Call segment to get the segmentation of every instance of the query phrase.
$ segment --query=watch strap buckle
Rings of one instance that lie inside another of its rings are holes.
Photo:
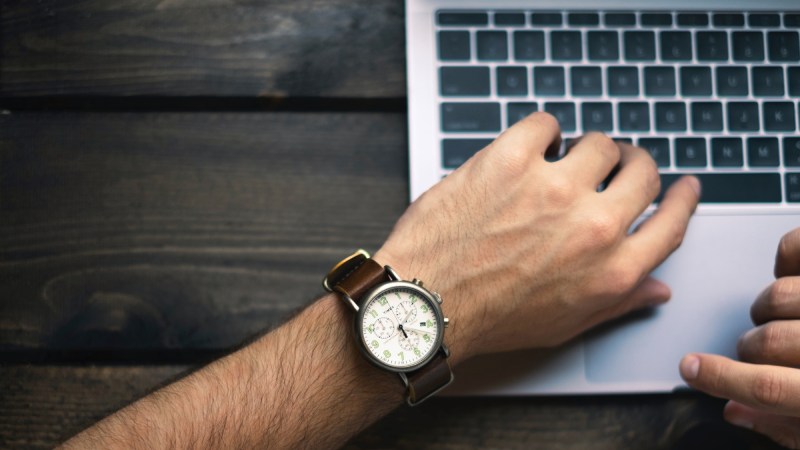
[[[322,281],[323,287],[327,292],[334,292],[336,285],[371,257],[369,253],[362,249],[359,249],[352,254],[338,262],[326,275]]]

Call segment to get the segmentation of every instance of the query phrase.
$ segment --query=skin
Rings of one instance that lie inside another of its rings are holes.
[[[480,354],[524,348],[557,346],[597,324],[635,309],[661,304],[669,299],[669,287],[647,275],[680,245],[701,190],[696,178],[686,177],[670,186],[656,212],[630,235],[628,229],[659,193],[659,179],[655,164],[643,149],[617,144],[601,134],[586,134],[559,162],[545,162],[544,153],[560,139],[557,121],[546,113],[535,113],[511,128],[410,206],[374,258],[393,267],[406,279],[417,277],[444,297],[443,309],[452,321],[444,336],[457,374],[460,362]],[[397,376],[369,365],[357,349],[351,328],[352,315],[338,298],[330,294],[318,300],[291,321],[240,350],[122,409],[65,443],[64,448],[204,448],[335,448],[403,403],[404,393]],[[596,190],[617,165],[620,169],[604,191]]]
[[[774,271],[776,280],[757,297],[751,308],[751,316],[755,327],[742,335],[737,346],[739,362],[718,355],[692,354],[685,356],[680,363],[681,374],[690,386],[718,397],[729,399],[724,411],[724,417],[732,424],[757,431],[768,436],[780,444],[793,449],[800,449],[800,229],[795,229],[782,238],[778,247]]]

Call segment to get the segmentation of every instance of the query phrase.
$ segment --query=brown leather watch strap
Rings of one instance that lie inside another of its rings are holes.
[[[360,307],[362,298],[366,292],[380,283],[390,280],[383,266],[372,259],[366,259],[361,264],[338,280],[330,280],[335,289],[339,292],[348,295]]]
[[[412,405],[416,404],[426,399],[449,384],[453,379],[453,373],[449,363],[448,357],[444,350],[440,349],[434,357],[426,364],[421,368],[413,372],[406,373],[408,388],[408,403]]]

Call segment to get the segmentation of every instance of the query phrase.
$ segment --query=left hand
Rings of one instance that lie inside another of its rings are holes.
[[[681,374],[690,386],[715,396],[730,399],[724,410],[725,419],[735,425],[745,427],[766,435],[780,444],[793,449],[800,449],[800,229],[796,229],[783,237],[779,246],[775,267],[776,280],[760,294],[752,306],[751,315],[756,327],[746,332],[739,340],[738,351],[740,362],[716,355],[691,354],[684,357],[680,365]]]

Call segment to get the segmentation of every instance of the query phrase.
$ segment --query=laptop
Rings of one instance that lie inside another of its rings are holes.
[[[460,368],[450,395],[502,395],[667,392],[684,387],[677,366],[686,352],[710,352],[734,357],[738,337],[751,326],[748,309],[759,292],[773,280],[774,255],[781,235],[800,225],[800,134],[798,130],[800,87],[800,4],[796,1],[759,0],[672,0],[668,2],[561,0],[550,1],[406,0],[411,201],[447,175],[513,123],[533,111],[548,111],[558,118],[566,141],[593,129],[646,148],[656,161],[665,187],[682,174],[696,174],[703,183],[703,198],[681,247],[653,274],[670,285],[674,294],[669,304],[606,324],[560,348],[493,355],[474,359]]]

